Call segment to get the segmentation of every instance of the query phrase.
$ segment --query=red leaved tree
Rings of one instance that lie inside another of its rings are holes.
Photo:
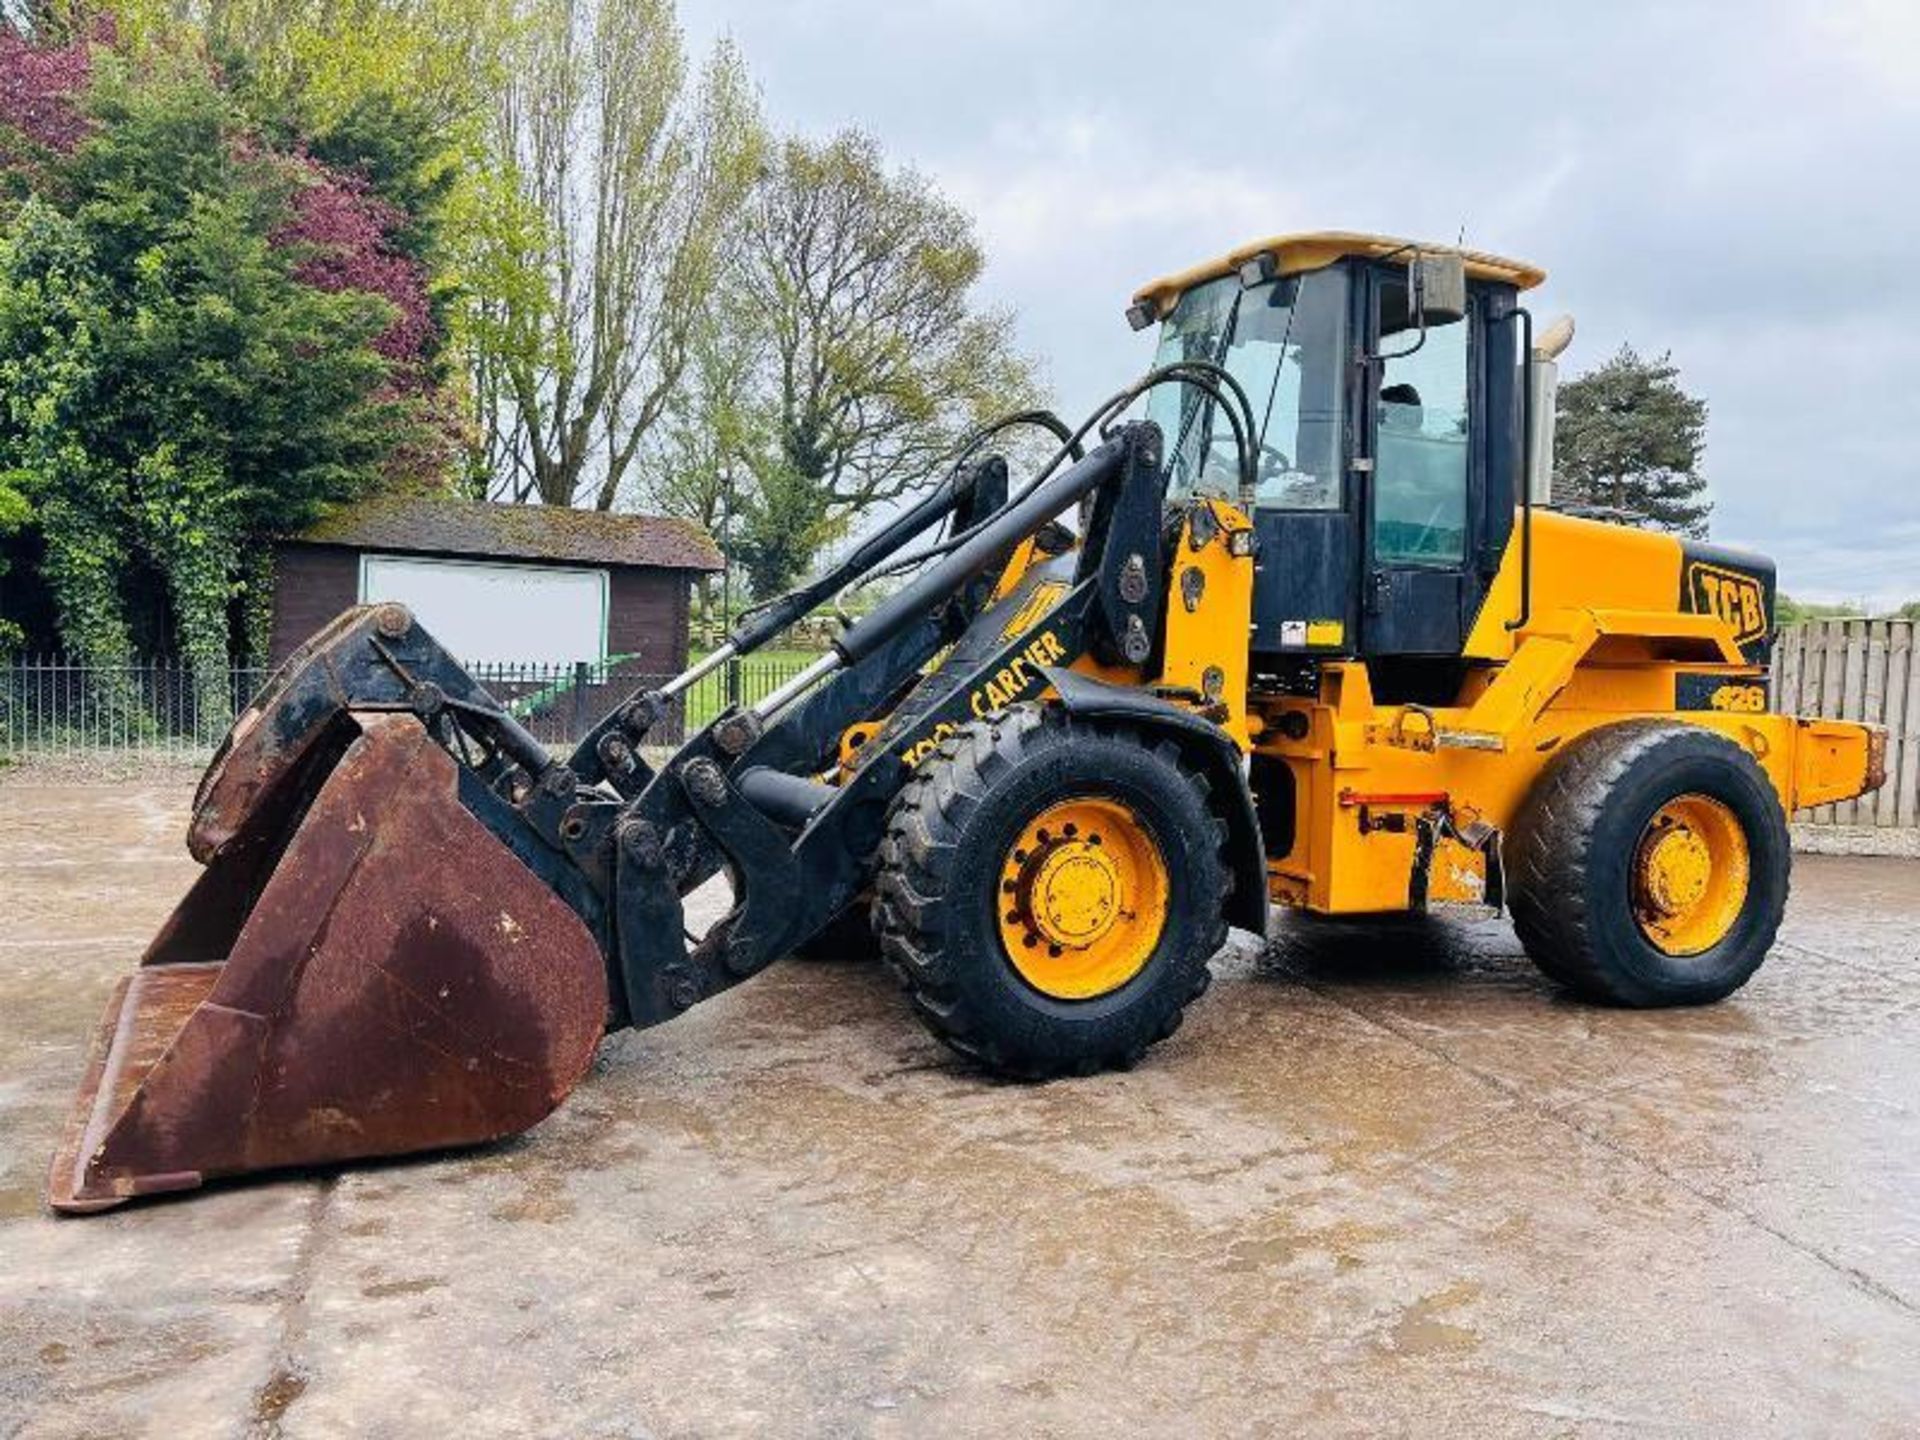
[[[9,26],[0,25],[0,162],[18,163],[32,160],[34,151],[70,154],[87,135],[91,127],[78,101],[91,73],[91,48],[94,43],[111,44],[113,35],[110,23],[102,19],[90,35],[59,46],[41,46]]]
[[[397,208],[373,193],[360,177],[342,174],[303,154],[291,162],[299,173],[288,219],[272,236],[274,244],[295,253],[294,277],[326,293],[354,291],[379,295],[393,305],[396,315],[374,343],[374,348],[395,364],[395,384],[404,391],[419,392],[428,381],[426,362],[436,347],[439,334],[431,313],[426,270],[418,261],[397,251],[391,239],[406,219]]]

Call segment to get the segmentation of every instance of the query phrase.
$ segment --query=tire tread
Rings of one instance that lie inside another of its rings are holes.
[[[1510,916],[1527,955],[1546,976],[1588,998],[1629,1005],[1661,1003],[1609,963],[1596,931],[1605,919],[1593,913],[1590,878],[1598,826],[1632,770],[1655,761],[1663,749],[1711,751],[1773,793],[1764,773],[1746,751],[1715,731],[1681,722],[1651,718],[1618,722],[1576,738],[1546,769],[1513,824],[1505,854]],[[1778,897],[1753,944],[1763,958],[1777,935],[1789,880],[1788,866],[1782,862],[1776,873],[1753,876],[1752,885]]]
[[[970,723],[942,742],[909,780],[894,802],[879,852],[874,913],[881,952],[908,993],[914,1011],[942,1043],[995,1072],[1025,1080],[1132,1067],[1148,1046],[1136,1043],[1111,1046],[1089,1055],[1038,1056],[1009,1049],[974,1010],[944,959],[947,930],[956,920],[946,880],[966,827],[995,784],[1042,750],[1075,744],[1095,733],[1136,746],[1173,769],[1206,805],[1207,782],[1167,739],[1150,745],[1133,729],[1078,721],[1056,706],[1020,705]],[[1210,894],[1189,894],[1184,900],[1212,918],[1196,973],[1173,995],[1153,1025],[1155,1042],[1178,1030],[1185,1007],[1204,994],[1212,978],[1206,961],[1227,942],[1225,907],[1231,872],[1224,853],[1226,826],[1216,822],[1220,863],[1209,868],[1216,881]]]

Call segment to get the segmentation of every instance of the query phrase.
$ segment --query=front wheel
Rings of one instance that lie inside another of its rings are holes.
[[[1076,721],[1056,708],[1022,706],[966,727],[923,763],[891,808],[877,887],[881,945],[923,1022],[945,1043],[998,1072],[1029,1079],[1127,1066],[1178,1028],[1185,1007],[1208,987],[1208,960],[1226,942],[1224,828],[1209,809],[1205,780],[1182,764],[1175,744]]]
[[[1712,1002],[1738,990],[1766,958],[1782,920],[1789,887],[1790,841],[1786,819],[1767,775],[1746,751],[1715,731],[1682,723],[1650,720],[1614,724],[1578,737],[1547,767],[1515,821],[1506,851],[1511,913],[1524,947],[1543,972],[1587,997],[1640,1007]]]

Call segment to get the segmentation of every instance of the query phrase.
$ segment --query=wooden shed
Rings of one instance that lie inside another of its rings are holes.
[[[669,675],[684,667],[688,648],[690,588],[699,577],[722,568],[721,555],[701,526],[673,518],[415,496],[388,496],[342,508],[306,531],[277,542],[272,658],[275,663],[343,609],[360,602],[395,600],[408,604],[432,633],[462,662],[496,666],[612,662],[630,670]]]

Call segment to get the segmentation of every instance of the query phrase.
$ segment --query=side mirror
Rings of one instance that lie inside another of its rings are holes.
[[[1408,267],[1408,284],[1411,308],[1423,323],[1423,327],[1450,324],[1462,320],[1467,312],[1467,284],[1464,258],[1457,253],[1423,252],[1417,253]]]

